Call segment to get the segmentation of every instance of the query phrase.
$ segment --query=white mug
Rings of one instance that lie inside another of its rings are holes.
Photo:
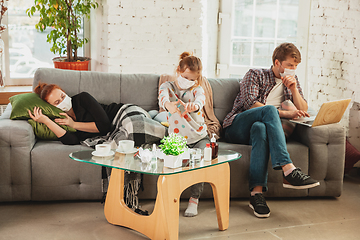
[[[95,146],[96,153],[98,153],[100,155],[105,155],[109,153],[110,153],[111,149],[111,145],[109,144],[99,144]]]
[[[118,146],[118,150],[120,150],[122,152],[126,152],[130,151],[134,149],[134,141],[132,140],[120,140]]]

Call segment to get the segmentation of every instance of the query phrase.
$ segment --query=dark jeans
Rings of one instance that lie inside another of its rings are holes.
[[[231,125],[224,129],[225,137],[225,141],[233,143],[252,145],[252,149],[250,159],[250,173],[249,186],[250,192],[256,186],[263,186],[263,192],[267,190],[267,172],[269,157],[269,153],[271,156],[272,168],[277,170],[282,168],[281,166],[292,163],[287,150],[285,137],[278,111],[274,106],[268,105],[266,106],[250,109],[236,115]]]

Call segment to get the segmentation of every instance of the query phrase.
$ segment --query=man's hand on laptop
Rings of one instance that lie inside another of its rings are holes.
[[[302,117],[310,117],[309,113],[305,112],[307,111],[299,110],[288,111],[284,110],[280,110],[279,113],[279,114],[281,118],[296,119]]]

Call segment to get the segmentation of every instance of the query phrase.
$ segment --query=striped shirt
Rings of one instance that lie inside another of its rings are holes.
[[[240,90],[234,102],[233,107],[231,111],[225,118],[223,122],[223,129],[231,125],[233,120],[237,114],[247,110],[251,108],[255,103],[255,102],[259,102],[265,105],[266,104],[266,100],[272,88],[276,85],[275,76],[273,72],[272,67],[269,69],[251,69],[246,73],[244,77],[240,83]],[[284,92],[285,100],[293,100],[291,91],[286,87],[284,87]],[[298,80],[297,76],[295,76],[297,83],[297,88],[300,94],[304,99],[303,93]]]

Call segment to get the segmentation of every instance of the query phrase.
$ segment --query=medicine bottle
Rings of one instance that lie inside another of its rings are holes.
[[[204,149],[204,160],[207,161],[211,161],[212,151],[211,146],[210,148],[210,143],[206,143],[206,147]]]
[[[218,143],[216,141],[215,135],[217,134],[213,133],[213,135],[211,139],[211,143],[210,143],[212,151],[212,159],[213,159],[217,158],[218,154]]]

